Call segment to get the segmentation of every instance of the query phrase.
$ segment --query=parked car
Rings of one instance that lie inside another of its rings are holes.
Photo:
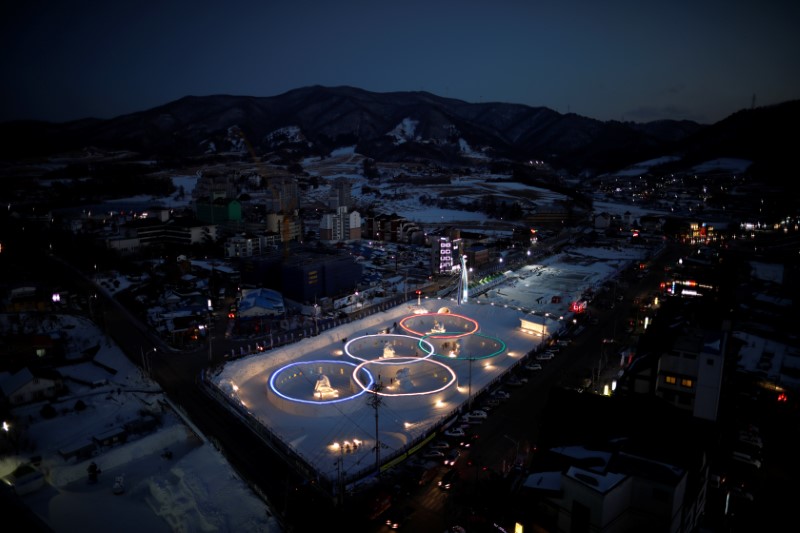
[[[445,453],[439,450],[427,450],[423,453],[423,457],[427,459],[435,459],[444,460],[445,456]]]
[[[430,448],[434,449],[435,450],[445,450],[450,448],[450,444],[447,441],[443,440],[438,440],[436,441],[435,441],[430,444]]]
[[[476,425],[483,423],[485,419],[481,418],[467,418],[466,415],[463,419],[464,423],[459,426],[468,434]]]
[[[502,389],[498,389],[491,393],[491,396],[500,400],[505,400],[510,399],[510,394]]]
[[[751,466],[757,469],[760,469],[762,465],[761,461],[743,452],[734,451],[730,453],[730,458],[736,462]]]
[[[732,446],[732,452],[739,452],[744,454],[754,459],[762,460],[763,456],[763,451],[762,447],[748,443],[739,441]]]
[[[535,363],[531,362],[532,363],[528,363],[523,367],[527,370],[534,371],[538,371],[542,370],[543,366],[539,363]]]
[[[545,352],[545,353],[540,354],[536,355],[535,359],[539,361],[546,361],[551,360],[554,358],[554,354]]]
[[[462,428],[458,427],[454,427],[448,429],[444,431],[444,435],[450,437],[462,437],[467,436],[465,432]]]
[[[484,405],[483,408],[495,408],[499,406],[501,402],[500,398],[495,397],[491,397],[486,400]]]
[[[506,380],[505,384],[509,386],[516,387],[520,387],[526,384],[528,380],[526,379],[528,378],[521,378],[514,376],[512,376]]]
[[[461,418],[458,422],[454,427],[459,428],[466,432],[470,431],[473,424],[477,424],[483,421],[480,419],[473,419]]]
[[[488,418],[488,414],[486,411],[480,410],[473,410],[465,415],[465,418],[472,419],[474,418],[479,419],[483,419],[481,420]]]
[[[763,448],[763,443],[762,439],[758,435],[751,432],[741,431],[738,434],[737,439],[739,442],[748,444],[759,448]]]

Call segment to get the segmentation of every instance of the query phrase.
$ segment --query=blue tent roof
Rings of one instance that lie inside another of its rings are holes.
[[[284,313],[285,309],[283,297],[281,293],[272,289],[261,288],[255,289],[244,290],[242,298],[238,306],[238,311],[240,316],[255,316],[267,314],[280,314]]]

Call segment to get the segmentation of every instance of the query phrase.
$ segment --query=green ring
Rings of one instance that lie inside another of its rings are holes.
[[[472,335],[483,337],[500,343],[502,348],[490,354],[478,357],[455,357],[455,358],[447,356],[434,352],[430,355],[451,361],[456,360],[469,360],[473,361],[491,358],[496,356],[505,351],[507,346],[501,339],[479,333],[475,333]],[[438,335],[453,335],[453,332],[438,332],[422,336],[418,344],[420,348],[423,352],[428,353],[424,346],[422,341],[430,337],[434,337]],[[431,346],[433,345],[428,341]]]

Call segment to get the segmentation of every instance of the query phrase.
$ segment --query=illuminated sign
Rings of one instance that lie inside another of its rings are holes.
[[[585,312],[588,306],[588,302],[585,300],[581,300],[579,301],[575,301],[570,303],[569,310],[574,313],[581,313]]]
[[[454,265],[454,260],[453,255],[456,248],[451,241],[441,238],[438,244],[439,273],[448,273],[452,272]]]

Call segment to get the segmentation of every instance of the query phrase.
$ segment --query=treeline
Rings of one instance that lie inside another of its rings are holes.
[[[110,198],[121,198],[140,195],[150,195],[160,197],[171,195],[177,191],[170,178],[154,175],[152,167],[138,163],[104,163],[100,164],[81,162],[71,164],[59,169],[54,170],[41,177],[43,182],[49,181],[53,190],[53,199],[63,205]]]
[[[454,197],[437,196],[424,194],[420,196],[420,204],[435,207],[442,209],[452,209],[483,213],[491,218],[496,218],[511,221],[517,221],[523,219],[525,213],[519,202],[509,202],[505,200],[500,200],[494,195],[484,195],[479,198],[473,198],[469,201]]]

